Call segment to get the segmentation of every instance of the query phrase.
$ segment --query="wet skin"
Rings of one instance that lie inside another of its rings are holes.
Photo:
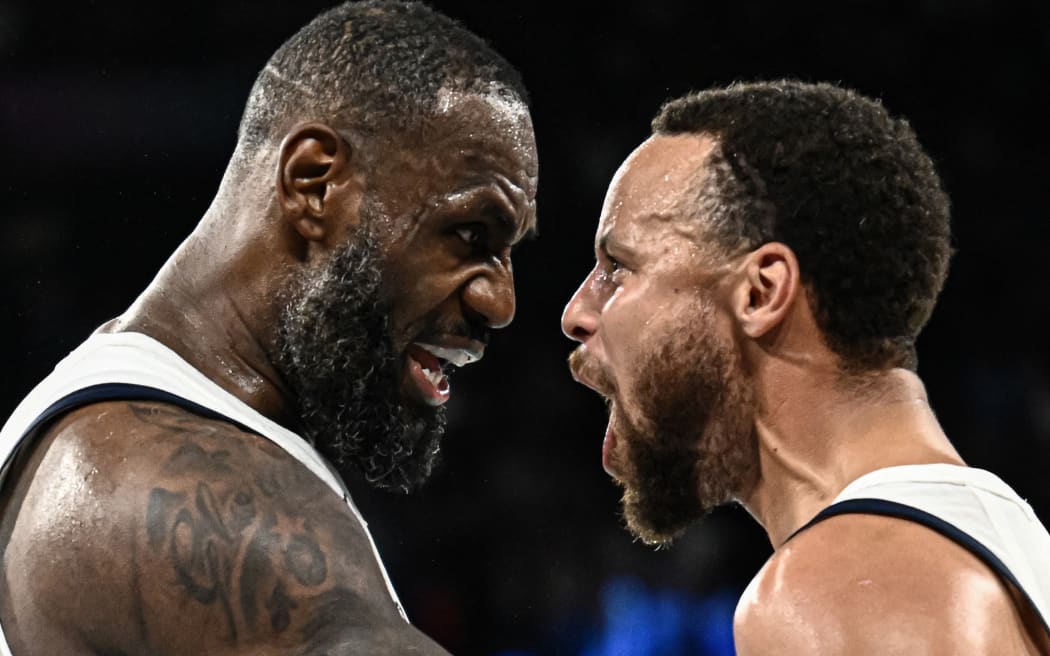
[[[382,214],[392,217],[387,247],[386,294],[391,307],[390,322],[395,345],[404,348],[419,342],[454,351],[465,361],[475,361],[483,355],[489,330],[508,326],[516,311],[511,248],[536,229],[535,205],[537,162],[528,115],[490,100],[474,97],[448,99],[457,108],[454,120],[439,120],[425,129],[416,148],[401,151],[383,161],[370,191],[382,200]],[[406,356],[406,393],[431,403],[435,397],[413,374],[411,356]],[[435,334],[424,326],[442,326]],[[447,392],[438,401],[447,400]]]
[[[632,154],[613,178],[602,211],[595,239],[595,266],[568,302],[561,321],[564,334],[579,343],[572,367],[574,378],[611,400],[612,408],[603,451],[603,467],[616,477],[626,456],[624,444],[618,438],[617,424],[629,419],[635,426],[648,424],[641,407],[638,374],[667,340],[668,331],[679,331],[682,317],[694,317],[700,322],[689,327],[698,330],[727,330],[725,322],[698,317],[698,309],[710,296],[704,285],[724,271],[721,263],[702,247],[694,227],[683,214],[681,190],[687,187],[712,146],[711,140],[692,136],[660,137]]]
[[[713,311],[679,328],[695,341],[706,332],[717,334],[750,358],[746,383],[758,391],[753,420],[761,445],[754,457],[761,473],[754,485],[735,488],[743,505],[766,527],[776,551],[742,596],[734,621],[735,647],[741,655],[792,654],[1050,654],[1050,638],[1024,596],[965,548],[918,524],[895,518],[846,514],[816,525],[784,544],[799,522],[782,531],[771,530],[779,520],[791,520],[794,507],[782,506],[770,511],[755,501],[764,495],[798,504],[803,523],[859,475],[890,465],[941,462],[963,465],[934,420],[918,378],[910,372],[890,371],[881,394],[908,399],[905,403],[850,396],[833,411],[812,409],[842,383],[839,370],[833,370],[831,390],[818,388],[828,354],[805,303],[805,292],[785,293],[785,267],[797,267],[790,258],[773,259],[779,269],[767,266],[753,253],[784,254],[784,245],[765,244],[748,253],[719,260],[704,244],[703,234],[682,225],[681,198],[713,145],[709,136],[653,136],[628,157],[610,186],[595,239],[596,264],[567,305],[562,321],[564,334],[581,343],[571,361],[574,378],[611,400],[610,419],[602,455],[605,469],[629,488],[646,486],[652,479],[631,477],[632,465],[620,427],[627,423],[652,429],[634,439],[660,440],[662,428],[646,418],[643,395],[655,389],[636,382],[645,362],[660,353],[659,344],[677,337],[668,327],[706,301]],[[846,418],[861,410],[873,438],[862,445],[860,432],[801,421],[814,415]],[[791,402],[765,403],[764,399],[798,392]],[[807,475],[816,480],[817,499],[808,499]],[[762,330],[755,317],[765,317],[780,332]],[[695,366],[697,359],[670,358],[679,368]],[[766,378],[754,373],[776,366],[777,375]],[[797,301],[777,306],[767,300],[790,297]],[[816,449],[804,440],[813,435],[821,441]],[[801,425],[805,429],[790,433],[784,426]],[[829,469],[815,453],[828,454]],[[700,426],[696,443],[704,444]]]
[[[0,619],[14,652],[21,654],[444,654],[443,650],[402,619],[390,597],[364,528],[340,496],[264,438],[165,404],[110,402],[85,406],[49,425],[21,452],[0,500],[5,579],[0,584]],[[272,302],[289,267],[323,260],[358,227],[362,188],[383,211],[382,237],[387,262],[385,291],[394,342],[404,350],[404,394],[420,403],[433,402],[412,365],[415,341],[440,346],[449,357],[481,357],[485,332],[509,324],[515,308],[510,250],[534,225],[537,164],[531,124],[523,108],[476,96],[445,96],[442,111],[415,138],[351,156],[330,157],[353,142],[323,141],[337,130],[315,125],[285,160],[289,174],[279,178],[313,189],[313,171],[325,171],[323,203],[319,228],[298,224],[302,240],[281,226],[243,250],[251,255],[230,264],[184,251],[178,276],[162,274],[134,307],[106,330],[138,330],[161,340],[218,383],[267,416],[290,425],[288,393],[262,355],[274,332]],[[263,344],[250,350],[229,342],[234,315],[246,325],[236,327]],[[223,280],[222,294],[210,295],[175,283]],[[238,308],[192,306],[195,298],[239,299]],[[298,202],[278,190],[273,204],[285,213]]]

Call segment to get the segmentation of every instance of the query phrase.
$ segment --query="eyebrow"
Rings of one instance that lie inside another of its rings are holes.
[[[538,222],[535,218],[535,212],[533,209],[533,220],[531,224],[521,236],[515,241],[514,245],[520,244],[521,242],[537,240],[539,236]],[[504,216],[500,218],[501,223],[510,224],[506,227],[511,231],[512,235],[516,229],[516,227],[513,220],[508,217]]]
[[[538,238],[538,229],[535,219],[524,232],[519,235],[520,228],[517,217],[521,216],[514,204],[499,200],[492,207],[495,211],[487,212],[489,218],[497,224],[502,232],[508,236],[509,245],[513,248],[525,241],[531,241]],[[485,194],[482,190],[479,194]]]
[[[631,249],[622,242],[610,231],[608,231],[601,236],[598,241],[597,248],[601,253],[609,254],[609,247],[611,246],[613,250],[624,252],[631,252]]]
[[[538,239],[538,224],[536,213],[535,198],[530,201],[526,198],[524,204],[515,203],[517,194],[508,194],[506,190],[498,185],[505,200],[501,202],[510,209],[511,213],[502,212],[498,214],[497,220],[512,238],[512,246],[522,242]],[[519,217],[523,219],[523,225],[528,225],[526,230],[518,237],[519,226],[517,222]],[[531,217],[531,225],[528,224]]]
[[[513,202],[513,196],[497,185],[496,187],[501,193],[492,195],[497,199],[494,207],[498,209],[491,217],[511,238],[511,245],[515,246],[523,241],[530,241],[538,238],[538,226],[535,217],[534,203],[526,203],[523,208]],[[519,236],[518,217],[524,216],[526,222],[530,213],[533,219],[530,226]],[[483,195],[491,192],[491,187],[483,186],[476,190],[477,195]]]
[[[526,240],[535,240],[538,236],[538,226],[535,217],[534,201],[521,207],[514,202],[514,197],[499,186],[485,183],[463,189],[444,197],[436,206],[449,205],[454,207],[465,201],[467,203],[483,203],[488,206],[483,212],[489,219],[496,223],[502,232],[508,236],[509,243],[513,247]],[[519,236],[519,232],[526,222],[519,223],[519,218],[524,217],[527,222],[530,213],[532,217],[531,225]]]

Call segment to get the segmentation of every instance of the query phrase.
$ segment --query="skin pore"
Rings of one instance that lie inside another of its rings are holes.
[[[699,501],[708,506],[734,499],[742,502],[769,531],[775,545],[821,508],[836,492],[860,475],[893,462],[961,462],[937,426],[915,375],[899,370],[872,375],[863,383],[846,385],[834,355],[822,342],[791,249],[773,242],[741,255],[727,256],[684,216],[682,189],[688,189],[717,143],[704,135],[652,136],[625,161],[610,187],[597,232],[596,266],[567,306],[562,324],[567,335],[582,342],[573,356],[573,372],[580,380],[612,398],[610,437],[613,462],[620,458],[616,415],[622,411],[634,425],[662,431],[666,428],[643,414],[642,407],[659,403],[656,397],[682,392],[664,387],[691,387],[696,404],[710,407],[685,412],[700,420],[694,424],[694,445],[712,439],[711,423],[717,421],[734,427],[722,441],[730,448],[748,452],[709,486],[730,490]],[[690,382],[674,375],[660,388],[638,382],[658,362],[698,372]],[[840,434],[854,435],[887,447],[853,454],[855,442],[840,443],[828,438]],[[719,376],[733,403],[719,405],[706,390],[721,386],[702,380],[706,376]],[[804,481],[793,495],[766,492],[784,481]],[[766,511],[765,506],[788,498],[793,507]],[[733,363],[737,364],[707,367],[705,360]],[[684,342],[707,346],[691,353]]]
[[[892,518],[848,514],[820,523],[783,546],[788,537],[828,504],[849,483],[876,469],[906,464],[964,464],[938,424],[918,375],[899,367],[848,375],[822,336],[795,254],[783,243],[768,242],[741,253],[724,252],[687,208],[716,140],[709,135],[653,135],[626,160],[611,183],[596,233],[596,265],[566,306],[562,331],[580,344],[569,360],[574,377],[609,400],[610,418],[603,446],[603,466],[625,489],[623,500],[627,528],[644,541],[663,546],[718,503],[739,502],[764,528],[776,552],[742,597],[735,622],[738,652],[744,654],[915,653],[906,649],[934,636],[943,653],[1037,653],[1047,637],[1025,601],[975,556],[931,530]]]
[[[603,209],[596,240],[596,266],[567,306],[562,324],[567,335],[582,342],[570,360],[575,377],[610,399],[610,420],[603,450],[604,467],[624,486],[625,517],[632,532],[651,544],[666,543],[716,506],[730,501],[754,480],[756,456],[749,410],[751,403],[738,357],[727,340],[726,326],[717,309],[718,291],[729,269],[717,260],[714,252],[699,245],[693,228],[679,219],[682,212],[676,188],[687,183],[710,149],[695,149],[691,141],[679,140],[681,145],[668,154],[637,150],[615,177]],[[672,165],[663,171],[652,157],[665,157]]]
[[[265,173],[276,160],[279,172],[274,199],[274,182],[263,179],[257,206],[239,202],[246,185],[225,181],[215,204],[151,286],[125,315],[102,329],[106,331],[136,330],[155,336],[221,385],[267,416],[303,432],[338,463],[361,465],[372,458],[376,465],[365,472],[378,481],[393,465],[390,456],[373,459],[388,446],[372,444],[369,452],[354,454],[350,445],[363,428],[352,416],[389,417],[381,426],[418,434],[401,442],[421,447],[396,450],[407,462],[419,455],[414,473],[401,472],[386,482],[394,489],[409,489],[421,482],[436,451],[442,416],[414,381],[409,347],[420,339],[475,360],[482,356],[488,330],[509,325],[515,310],[510,250],[535,224],[536,159],[529,115],[523,106],[474,94],[441,92],[438,114],[406,143],[355,147],[333,128],[309,123],[292,130],[278,154],[252,164]],[[369,336],[370,343],[342,344],[344,355],[322,360],[342,339],[344,332]],[[258,222],[255,211],[280,212],[280,221]],[[369,387],[359,379],[375,366],[379,383]],[[349,411],[337,417],[333,412],[353,398]],[[219,230],[231,228],[236,239],[219,237]],[[360,372],[347,381],[347,367]],[[246,284],[227,284],[231,276]],[[381,410],[392,403],[402,409]],[[336,323],[319,330],[325,320]]]
[[[420,483],[431,466],[449,386],[423,374],[424,365],[440,370],[441,359],[462,364],[482,356],[487,332],[510,324],[515,311],[511,247],[534,228],[537,163],[530,119],[523,105],[484,95],[443,92],[435,117],[403,140],[366,139],[344,127],[309,121],[293,125],[274,148],[260,150],[239,169],[231,167],[206,215],[128,312],[101,328],[103,332],[138,331],[157,339],[226,390],[264,415],[302,434],[344,469],[361,470],[376,483],[402,491]],[[107,402],[69,412],[22,452],[2,500],[6,575],[0,595],[5,633],[17,653],[36,654],[443,654],[443,650],[400,618],[365,529],[346,502],[295,460],[258,435],[160,403]]]

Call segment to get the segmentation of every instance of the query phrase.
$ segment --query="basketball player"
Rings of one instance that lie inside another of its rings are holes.
[[[447,371],[482,358],[489,331],[508,325],[515,310],[510,248],[534,227],[537,157],[525,91],[515,70],[471,32],[421,4],[372,1],[340,5],[318,17],[283,45],[259,73],[244,112],[237,145],[213,203],[198,225],[131,307],[87,339],[17,409],[0,436],[5,472],[0,521],[4,574],[0,588],[1,652],[21,655],[445,654],[407,622],[365,526],[336,471],[354,469],[378,486],[406,492],[424,481],[433,465],[451,392]]]
[[[763,525],[776,551],[750,584],[738,606],[734,624],[736,648],[747,655],[986,654],[1049,654],[1050,536],[1027,504],[993,473],[967,467],[938,425],[916,371],[915,340],[933,309],[947,272],[950,250],[949,203],[930,159],[905,120],[891,118],[879,103],[835,86],[782,81],[739,85],[692,94],[665,104],[653,122],[653,135],[629,156],[612,181],[597,229],[595,266],[564,310],[563,330],[580,344],[569,360],[574,377],[608,399],[611,413],[603,446],[603,466],[624,488],[623,505],[629,530],[649,544],[665,544],[720,503],[739,502]]]

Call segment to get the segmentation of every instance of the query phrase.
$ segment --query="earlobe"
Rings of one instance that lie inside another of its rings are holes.
[[[791,309],[799,289],[799,269],[797,259],[789,247],[779,242],[769,242],[748,254],[743,263],[743,273],[737,309],[737,315],[744,332],[752,338],[761,337],[783,323]]]
[[[283,142],[280,150],[277,189],[278,200],[284,216],[304,239],[311,241],[321,241],[334,229],[330,222],[330,191],[333,183],[343,175],[349,159],[349,146],[335,130],[325,124],[309,123],[292,128]]]

